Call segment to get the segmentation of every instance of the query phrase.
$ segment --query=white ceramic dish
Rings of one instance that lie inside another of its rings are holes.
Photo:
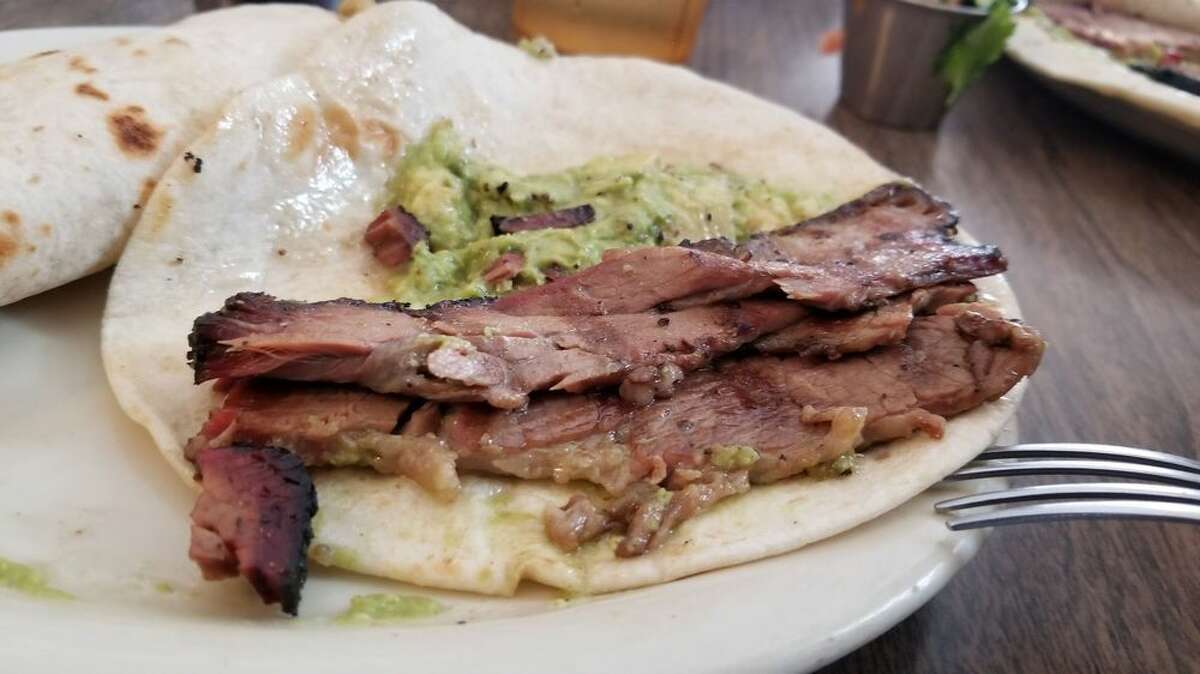
[[[1086,113],[1097,117],[1130,134],[1190,160],[1200,163],[1200,97],[1151,80],[1110,57],[1107,52],[1082,41],[1060,38],[1047,28],[1043,18],[1026,16],[1018,19],[1018,28],[1006,47],[1006,54],[1025,68],[1054,93]]]
[[[928,601],[977,552],[983,533],[949,533],[931,505],[964,489],[938,486],[883,517],[841,535],[787,555],[645,589],[567,602],[546,588],[527,586],[511,599],[424,590],[342,573],[315,570],[306,588],[303,618],[290,620],[260,605],[244,582],[204,583],[187,557],[187,517],[193,495],[170,470],[141,428],[124,417],[109,391],[99,360],[99,325],[108,275],[102,274],[0,310],[0,542],[0,556],[39,566],[54,585],[77,596],[73,601],[34,599],[0,587],[0,672],[263,671],[317,672],[472,671],[801,671],[818,668],[874,638]],[[436,597],[448,610],[434,618],[387,627],[349,628],[331,622],[353,594],[388,590]],[[74,28],[0,33],[0,61],[110,35],[129,29]]]

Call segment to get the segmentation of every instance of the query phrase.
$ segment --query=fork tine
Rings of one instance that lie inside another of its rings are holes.
[[[943,479],[954,481],[994,477],[1061,475],[1081,475],[1111,477],[1156,482],[1188,487],[1200,487],[1200,474],[1158,466],[1112,461],[1083,459],[994,459],[990,460],[975,461]]]
[[[1180,503],[1119,500],[1097,501],[1083,500],[1033,504],[1001,509],[989,512],[957,517],[947,521],[945,526],[954,531],[1024,523],[1081,519],[1148,519],[1200,523],[1200,506]]]
[[[978,458],[983,459],[1036,458],[1067,458],[1111,460],[1152,465],[1200,474],[1200,462],[1186,457],[1153,450],[1110,445],[1079,443],[1025,443],[1016,445],[992,447],[981,453]]]
[[[1122,499],[1152,501],[1168,501],[1200,505],[1200,490],[1165,485],[1106,482],[1088,482],[1029,486],[969,495],[945,500],[935,504],[935,508],[939,513],[1000,504],[1049,500]]]

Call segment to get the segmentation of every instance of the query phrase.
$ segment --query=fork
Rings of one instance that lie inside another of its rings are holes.
[[[1081,482],[1027,486],[981,493],[945,500],[934,505],[937,512],[952,513],[974,508],[1012,504],[1029,504],[999,508],[976,514],[956,515],[945,523],[950,530],[961,530],[1032,522],[1080,519],[1149,519],[1200,523],[1200,461],[1158,451],[1110,445],[1066,443],[1034,443],[993,447],[986,450],[963,468],[944,479],[952,481],[1000,477],[1061,475],[1106,477],[1143,481],[1151,484],[1123,482]]]

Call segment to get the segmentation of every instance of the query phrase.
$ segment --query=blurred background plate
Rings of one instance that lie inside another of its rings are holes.
[[[1195,162],[1200,162],[1200,97],[1155,82],[1102,53],[1098,48],[1076,41],[1064,41],[1051,35],[1031,17],[1018,18],[1018,31],[1007,44],[1006,53],[1054,93],[1086,113],[1095,116],[1132,135]],[[1195,108],[1184,114],[1176,114],[1151,102],[1157,99],[1144,96],[1146,88],[1159,88],[1174,104],[1175,113],[1181,108]]]

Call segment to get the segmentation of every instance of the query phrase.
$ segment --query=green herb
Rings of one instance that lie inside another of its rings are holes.
[[[968,29],[951,42],[938,60],[937,71],[950,87],[947,105],[952,105],[969,85],[975,81],[989,65],[998,60],[1003,53],[1005,43],[1015,29],[1010,2],[991,2],[988,14],[982,22]]]

